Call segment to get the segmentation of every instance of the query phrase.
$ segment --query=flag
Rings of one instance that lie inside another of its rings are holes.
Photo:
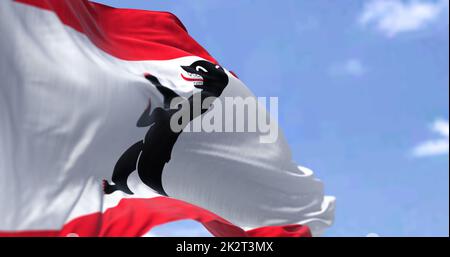
[[[172,131],[167,117],[175,115],[168,100],[181,99],[181,103],[194,101],[198,92],[216,99],[209,112],[216,109],[217,102],[228,97],[254,97],[247,87],[231,72],[226,69],[192,38],[178,18],[171,13],[114,8],[84,0],[9,0],[0,2],[0,127],[0,236],[143,236],[155,226],[183,219],[190,219],[200,222],[215,236],[302,236],[319,235],[333,222],[335,197],[324,195],[323,185],[309,169],[297,166],[292,160],[290,149],[277,125],[277,138],[272,142],[261,142],[261,132],[232,133]],[[191,117],[182,129],[207,114],[203,111]],[[258,105],[258,112],[267,114],[264,106]]]

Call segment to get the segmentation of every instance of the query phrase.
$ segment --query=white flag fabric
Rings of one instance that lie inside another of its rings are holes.
[[[214,236],[302,236],[319,235],[333,222],[335,197],[324,195],[323,185],[308,168],[299,167],[292,161],[290,150],[280,130],[277,140],[270,143],[260,143],[261,133],[185,132],[178,134],[159,134],[164,126],[151,121],[162,108],[167,97],[178,95],[187,99],[208,83],[222,87],[216,99],[231,97],[254,97],[239,79],[223,67],[191,38],[179,20],[171,13],[112,8],[87,1],[53,0],[0,1],[0,152],[0,236],[142,236],[154,226],[182,219],[191,219],[201,222]],[[208,71],[217,73],[221,80],[198,75]],[[259,107],[258,112],[265,112],[264,107]]]

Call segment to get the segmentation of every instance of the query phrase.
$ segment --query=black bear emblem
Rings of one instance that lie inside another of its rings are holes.
[[[182,131],[175,131],[171,129],[170,122],[172,117],[176,112],[183,111],[189,111],[190,115],[190,122],[197,117],[193,110],[193,102],[195,97],[199,98],[202,107],[205,99],[212,97],[219,97],[228,84],[229,80],[228,76],[222,67],[207,61],[197,61],[188,66],[180,66],[187,75],[181,74],[183,80],[194,82],[194,86],[202,90],[201,92],[193,94],[190,98],[182,100],[189,102],[186,104],[180,104],[177,109],[170,109],[170,102],[176,98],[180,99],[178,94],[161,84],[157,78],[149,74],[145,75],[146,79],[152,83],[164,97],[164,106],[155,108],[150,115],[151,105],[147,107],[137,122],[137,127],[149,127],[148,131],[144,139],[134,144],[125,151],[116,163],[112,176],[112,182],[115,184],[110,184],[107,180],[103,180],[104,194],[110,194],[118,190],[130,194],[134,194],[129,188],[127,182],[128,177],[136,169],[142,182],[157,192],[162,195],[167,195],[162,184],[162,174],[165,164],[170,161],[172,150],[178,138]],[[201,112],[197,116],[201,115],[209,109],[201,109]],[[189,110],[183,110],[184,106],[189,106]]]

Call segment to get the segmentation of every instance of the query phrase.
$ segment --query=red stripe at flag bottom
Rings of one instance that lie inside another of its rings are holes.
[[[200,222],[213,235],[219,237],[312,237],[308,226],[296,225],[272,226],[258,228],[246,231],[211,212],[204,209],[182,201],[167,197],[156,197],[147,199],[122,199],[118,205],[105,211],[104,213],[95,213],[79,217],[65,224],[61,230],[21,231],[10,232],[4,231],[0,231],[0,237],[16,236],[19,237],[23,236],[28,237],[43,237],[47,236],[54,237],[59,236],[64,237],[68,236],[91,237],[128,237],[143,236],[154,227],[163,224],[185,219],[191,219]]]

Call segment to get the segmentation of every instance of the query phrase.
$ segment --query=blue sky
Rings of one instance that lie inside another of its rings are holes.
[[[311,168],[325,184],[327,193],[338,197],[335,225],[327,231],[326,236],[363,236],[374,233],[384,236],[449,236],[449,129],[448,125],[449,85],[449,32],[448,0],[337,1],[317,0],[241,0],[237,1],[215,0],[154,0],[150,1],[128,0],[102,0],[98,2],[117,7],[170,11],[179,17],[196,40],[206,48],[222,65],[235,72],[257,96],[279,96],[280,123],[292,148],[294,158],[298,163]],[[207,234],[199,224],[185,221],[156,228],[152,233],[158,235],[194,236]]]

